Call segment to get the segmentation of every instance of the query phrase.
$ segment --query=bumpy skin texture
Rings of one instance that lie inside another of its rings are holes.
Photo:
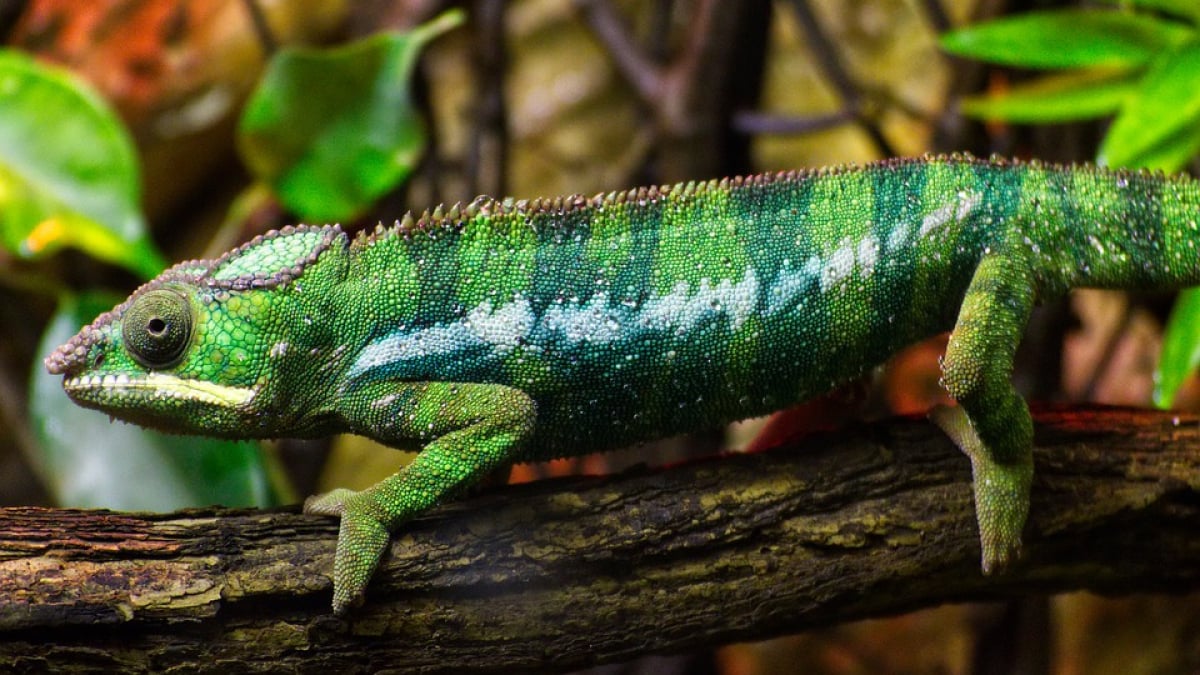
[[[1200,281],[1196,243],[1200,188],[1194,180],[1092,168],[983,161],[958,156],[889,161],[868,166],[768,175],[530,202],[480,200],[421,215],[352,242],[335,227],[295,227],[265,235],[216,260],[178,264],[100,318],[46,360],[74,400],[123,419],[171,431],[241,438],[359,433],[390,445],[424,444],[416,460],[396,475],[360,493],[341,490],[307,501],[308,512],[342,516],[334,573],[334,610],[340,613],[359,601],[394,528],[491,472],[514,462],[580,454],[766,413],[827,390],[867,371],[907,344],[954,327],[945,362],[944,384],[960,405],[933,416],[972,460],[984,570],[1002,569],[1018,556],[1032,473],[1030,416],[1009,380],[1016,346],[1033,303],[1079,286],[1146,289],[1183,287]]]

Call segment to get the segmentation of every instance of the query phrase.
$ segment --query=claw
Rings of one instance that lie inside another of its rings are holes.
[[[1005,536],[988,538],[981,532],[982,555],[981,564],[983,575],[997,575],[1004,574],[1016,564],[1021,557],[1022,550],[1019,532],[1016,541],[1006,540]]]

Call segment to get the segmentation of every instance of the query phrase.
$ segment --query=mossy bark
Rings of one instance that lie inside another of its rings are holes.
[[[596,478],[561,479],[502,489],[439,509],[400,532],[363,608],[341,621],[329,616],[331,567],[337,523],[286,509],[272,512],[207,509],[157,515],[24,508],[0,510],[0,672],[48,671],[317,672],[494,672],[553,671],[790,632],[945,603],[1085,588],[1109,592],[1188,591],[1200,585],[1200,420],[1166,413],[1105,409],[1057,409],[1037,413],[1037,475],[1024,559],[1009,575],[981,577],[967,461],[932,426],[921,420],[892,421],[808,440],[792,448]]]

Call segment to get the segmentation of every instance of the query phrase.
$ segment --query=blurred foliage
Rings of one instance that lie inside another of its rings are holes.
[[[253,168],[264,170],[284,204],[306,219],[351,218],[407,177],[426,143],[408,94],[414,60],[425,43],[461,22],[461,13],[449,13],[410,33],[383,33],[332,49],[283,50],[274,57],[244,116],[240,141]],[[164,258],[148,239],[139,205],[139,163],[125,127],[101,98],[73,76],[14,52],[0,53],[0,86],[14,103],[0,111],[0,180],[5,245],[20,255],[47,254],[68,244],[148,278],[164,268]],[[235,506],[272,504],[268,466],[255,444],[165,435],[131,426],[112,427],[103,414],[74,406],[62,391],[60,379],[49,375],[38,363],[32,371],[29,414],[39,442],[39,456],[32,458],[56,500],[61,505],[160,510],[215,503]],[[96,315],[120,301],[120,295],[65,292],[37,351],[45,355]],[[233,202],[239,219],[250,215],[243,202]],[[261,202],[263,192],[252,185],[248,193]]]
[[[925,16],[906,0],[883,0],[865,3],[824,0],[810,3],[824,21],[823,26],[839,48],[837,55],[856,83],[861,84],[869,116],[878,123],[898,154],[919,155],[929,151],[936,125],[931,124],[932,112],[944,108],[954,71],[949,62],[938,56],[937,36]],[[761,108],[796,118],[817,118],[835,113],[847,105],[820,66],[804,31],[782,2],[770,28],[771,52],[767,61]],[[880,151],[858,124],[846,123],[805,133],[762,133],[753,138],[755,164],[765,170],[784,170],[802,166],[822,166],[881,159]],[[953,18],[964,19],[972,12],[972,2],[942,2]]]
[[[165,267],[164,259],[148,238],[138,203],[140,184],[138,161],[125,128],[103,99],[69,73],[36,62],[21,53],[0,52],[0,86],[11,98],[0,117],[0,188],[6,247],[23,256],[47,254],[69,244],[101,260],[118,263],[146,279]],[[45,483],[59,505],[162,510],[215,503],[243,506],[270,504],[262,458],[251,444],[207,439],[170,437],[134,427],[112,428],[106,415],[73,405],[62,390],[61,381],[36,363],[30,380],[30,419],[38,437],[40,454],[34,460]],[[47,354],[98,314],[122,299],[110,294],[77,296],[65,291],[39,346],[39,353]]]
[[[1099,152],[1098,161],[1116,166],[1177,170],[1200,149],[1200,28],[1194,17],[1161,15],[1129,10],[1069,9],[1033,12],[960,29],[944,35],[940,44],[951,53],[1014,67],[1034,69],[1066,69],[1066,73],[1032,79],[996,95],[967,98],[963,103],[963,112],[980,118],[1039,123],[1079,120],[1116,114]]]
[[[147,279],[165,267],[165,262],[148,238],[139,208],[140,176],[134,147],[124,128],[105,101],[67,72],[40,64],[20,52],[0,51],[0,89],[6,101],[0,119],[0,231],[5,249],[24,258],[45,255],[66,246],[74,246],[99,259],[118,264]]]
[[[117,110],[138,146],[142,162],[144,212],[156,226],[163,227],[163,216],[175,216],[181,202],[209,180],[215,170],[227,169],[233,158],[233,134],[237,115],[247,95],[257,83],[268,54],[250,25],[245,0],[210,0],[202,3],[179,0],[104,0],[82,3],[77,0],[30,0],[11,34],[11,46],[35,54],[39,60],[67,68],[92,84]],[[345,22],[348,0],[261,0],[257,1],[278,45],[313,44],[327,40]],[[223,206],[220,195],[205,201],[213,210]],[[187,225],[168,225],[167,234]]]
[[[1161,408],[1173,407],[1178,392],[1187,378],[1193,375],[1200,364],[1200,290],[1193,288],[1181,292],[1169,316],[1163,338],[1163,347],[1154,376],[1153,402]]]
[[[1130,0],[1127,10],[1083,9],[1049,10],[1005,18],[953,31],[942,37],[943,48],[960,55],[1020,68],[1066,70],[1058,74],[1035,78],[998,94],[964,100],[963,112],[976,117],[1027,123],[1048,123],[1115,115],[1098,152],[1098,163],[1176,172],[1200,151],[1200,4],[1188,0]],[[1169,320],[1155,381],[1154,402],[1161,407],[1170,407],[1182,382],[1200,366],[1200,291],[1193,289],[1182,293]]]
[[[238,135],[240,154],[257,178],[270,184],[285,207],[306,222],[336,222],[353,220],[410,174],[425,144],[425,132],[410,99],[407,84],[418,56],[426,43],[463,22],[461,12],[450,12],[408,33],[385,32],[335,49],[286,48],[275,55],[242,114]]]

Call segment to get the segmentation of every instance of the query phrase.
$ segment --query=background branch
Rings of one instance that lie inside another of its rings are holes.
[[[1200,422],[1193,416],[1108,409],[1057,409],[1038,413],[1038,476],[1024,562],[1008,577],[980,577],[967,461],[924,420],[898,420],[809,440],[793,448],[597,478],[557,480],[507,488],[442,508],[403,530],[361,610],[344,622],[328,616],[329,580],[337,524],[289,511],[198,510],[159,516],[28,508],[0,510],[0,671],[32,668],[160,671],[185,663],[199,669],[268,672],[359,672],[390,668],[406,672],[497,672],[560,670],[663,651],[768,637],[812,627],[946,603],[1087,588],[1106,592],[1185,591],[1200,587]]]
[[[653,119],[660,146],[655,180],[666,183],[745,171],[749,166],[747,141],[730,142],[732,111],[758,99],[771,4],[760,0],[737,2],[702,0],[693,4],[682,43],[674,53],[661,63],[635,39],[634,34],[610,0],[574,0],[578,14],[610,56],[617,72],[627,81]]]

